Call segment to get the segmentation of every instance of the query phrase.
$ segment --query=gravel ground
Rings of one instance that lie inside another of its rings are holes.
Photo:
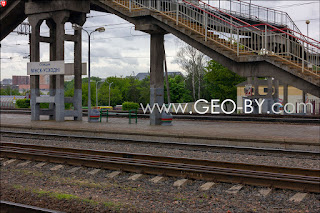
[[[179,149],[175,148],[169,148],[159,145],[150,145],[132,144],[117,142],[105,142],[90,140],[76,140],[71,138],[67,139],[48,137],[33,137],[28,139],[24,138],[15,138],[5,137],[4,133],[1,138],[2,141],[13,142],[28,143],[42,145],[58,146],[61,147],[78,148],[104,150],[139,153],[144,153],[153,155],[170,156],[191,158],[195,158],[219,161],[224,161],[246,163],[288,167],[295,167],[316,169],[320,169],[320,159],[313,159],[308,157],[304,158],[300,156],[289,155],[283,156],[276,154],[267,155],[262,153],[252,154],[252,152],[238,151],[240,152],[230,151],[196,151],[183,148]]]
[[[23,161],[18,161],[1,168],[1,200],[4,200],[69,212],[186,212],[233,212],[320,212],[320,195],[311,193],[300,203],[295,203],[288,200],[297,192],[289,190],[278,190],[274,189],[268,197],[262,197],[256,194],[261,187],[246,186],[236,195],[227,194],[225,191],[230,188],[234,184],[217,183],[208,191],[200,191],[199,188],[205,182],[201,181],[191,181],[187,186],[180,188],[173,187],[173,182],[177,180],[176,178],[168,178],[164,181],[157,184],[153,184],[149,181],[153,176],[145,176],[137,181],[128,181],[128,177],[132,175],[131,173],[124,173],[112,180],[106,178],[106,175],[112,171],[106,170],[102,170],[95,175],[90,175],[86,173],[94,168],[83,168],[72,174],[66,171],[74,167],[68,166],[54,172],[49,169],[57,164],[47,164],[41,169],[33,167],[37,162],[32,162],[28,165],[24,167],[16,167],[17,164]]]

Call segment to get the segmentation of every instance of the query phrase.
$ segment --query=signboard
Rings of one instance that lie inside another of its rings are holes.
[[[65,66],[65,75],[74,75],[74,63],[66,63]],[[82,75],[87,75],[87,65],[86,63],[82,63]]]
[[[64,61],[51,61],[47,62],[32,62],[28,63],[27,68],[27,74],[30,75],[61,75],[65,74],[65,66]]]
[[[245,84],[244,93],[245,91],[245,96],[252,96],[252,85],[251,84],[247,84],[246,86]]]

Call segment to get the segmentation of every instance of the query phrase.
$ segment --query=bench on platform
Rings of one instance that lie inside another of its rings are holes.
[[[120,113],[116,112],[109,112],[109,109],[102,109],[104,108],[100,109],[100,122],[102,121],[103,117],[106,117],[106,122],[108,122],[108,119],[110,115],[128,115],[129,120],[129,124],[131,124],[131,120],[134,119],[135,119],[135,123],[137,123],[137,110],[135,109],[129,110],[127,114],[127,112]]]

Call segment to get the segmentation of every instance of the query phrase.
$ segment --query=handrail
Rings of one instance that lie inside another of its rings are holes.
[[[224,22],[228,23],[228,24],[233,26],[237,28],[238,26],[235,25],[227,21],[226,21],[219,17],[209,12],[204,10],[197,6],[191,3],[184,0],[182,0],[183,2],[188,4],[204,12],[205,13],[206,13],[223,21]]]
[[[215,9],[216,10],[217,10],[222,13],[238,21],[240,21],[240,22],[248,25],[249,23],[246,22],[240,19],[235,17],[230,14],[224,12],[211,5],[201,1],[201,0],[198,1],[202,3],[203,3],[203,4]]]
[[[303,34],[293,30],[289,28],[282,28],[282,30],[289,30],[299,34],[305,37],[306,38],[310,39],[311,40],[315,41],[315,42],[320,44],[320,41],[318,41],[310,37],[306,36]]]
[[[182,0],[183,2],[192,6],[204,12],[221,20],[230,25],[231,25],[236,28],[241,28],[245,27],[249,28],[250,27],[261,26],[265,25],[278,30],[279,31],[296,39],[300,40],[317,48],[320,49],[320,47],[316,46],[309,42],[301,39],[291,34],[273,26],[267,23],[265,23],[250,25],[250,24],[242,26],[237,26],[229,22],[224,20],[209,12],[204,10],[201,8],[185,0]],[[260,30],[262,29],[257,28],[259,31],[264,32],[266,31],[264,30]]]
[[[267,11],[267,15],[269,11],[274,14],[273,16],[271,15],[266,17],[274,17],[274,20],[267,18],[267,22],[271,22],[275,24],[285,24],[288,28],[288,23],[291,24],[294,29],[303,35],[300,30],[296,25],[289,15],[286,12],[270,8],[258,5],[251,3],[245,2],[241,0],[229,0],[231,6],[231,3],[236,4],[238,7],[240,4],[240,10],[240,15],[245,13],[241,13],[241,6],[244,5],[244,6],[249,8],[250,11],[254,11],[254,10],[258,11],[258,15],[260,10],[261,11],[260,14],[262,14]],[[247,14],[249,18],[254,17],[255,17],[260,20],[263,20],[264,18],[260,16],[259,17],[255,16],[250,13],[248,14]],[[283,19],[281,17],[281,21],[277,21],[276,16],[280,15]],[[233,11],[236,13],[238,13],[239,11],[235,10],[233,10],[232,11],[230,7],[230,14]],[[226,7],[222,10],[224,10],[228,11],[229,9],[226,9]],[[197,0],[199,1],[201,0]]]

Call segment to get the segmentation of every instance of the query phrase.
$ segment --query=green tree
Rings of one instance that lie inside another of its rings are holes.
[[[109,104],[109,83],[105,82],[104,82],[98,91],[98,101],[100,106],[108,106]],[[112,83],[112,86],[110,92],[110,102],[111,106],[116,106],[114,105],[122,104],[122,93],[120,89],[117,85],[115,87]]]
[[[170,93],[170,98],[172,103],[183,103],[192,101],[191,91],[187,89],[186,90],[185,80],[186,80],[183,76],[179,75],[175,75],[177,76],[169,76],[168,81],[169,81]],[[167,97],[166,82],[164,86],[165,88],[165,102],[167,102]]]
[[[236,85],[246,80],[245,78],[240,76],[235,73],[224,67],[220,64],[212,60],[208,62],[208,65],[205,70],[205,74],[204,79],[206,83],[206,91],[210,97],[211,98],[223,100],[227,99],[231,99],[235,101],[236,101],[237,95],[237,90]]]
[[[129,86],[127,91],[126,94],[126,99],[125,101],[138,103],[140,96],[140,89],[139,80],[134,77],[135,76],[131,76],[129,77],[128,78],[129,82]]]
[[[146,105],[148,103],[150,103],[150,76],[147,77],[140,81],[139,87],[140,93],[139,103],[143,103],[141,104]]]
[[[8,86],[3,89],[1,89],[1,95],[20,95],[19,90],[17,89],[12,89],[11,86]]]

